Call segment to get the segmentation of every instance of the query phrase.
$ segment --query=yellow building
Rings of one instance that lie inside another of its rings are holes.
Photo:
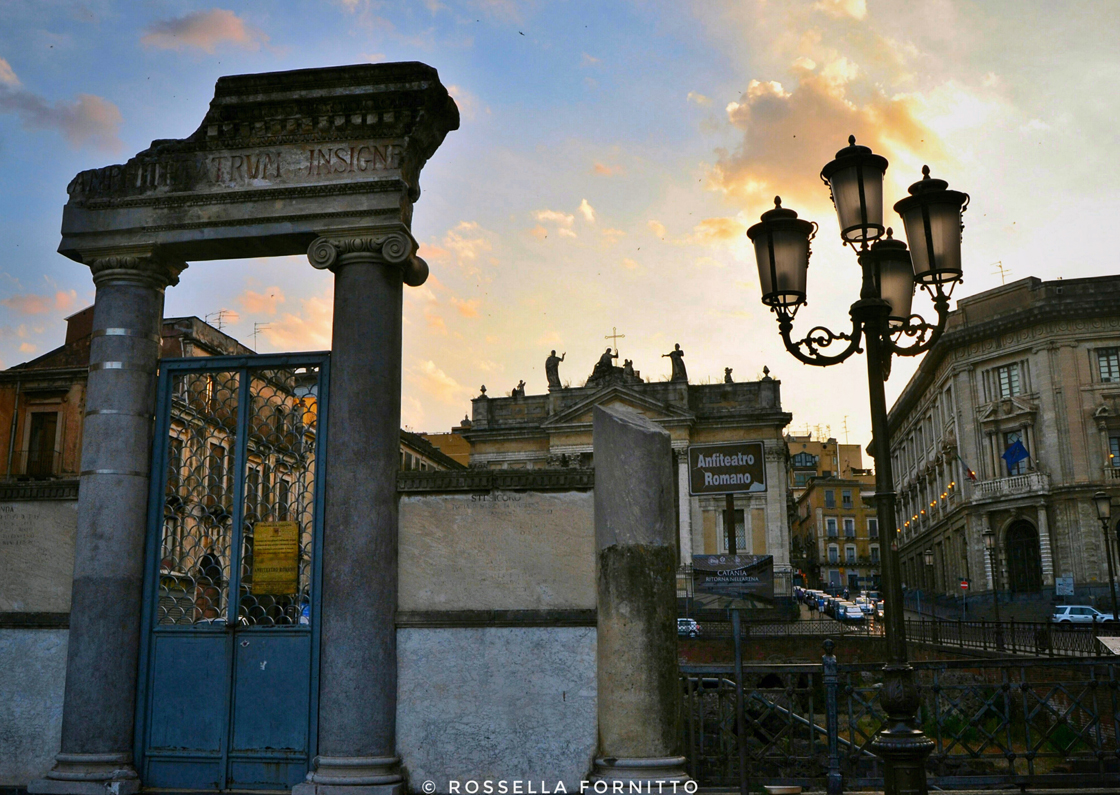
[[[808,437],[788,436],[791,480],[794,484],[795,504],[791,543],[793,564],[806,575],[808,586],[838,590],[846,588],[853,591],[878,589],[880,581],[880,537],[874,501],[875,479],[872,470],[863,468],[860,446],[839,444],[832,438],[825,441],[815,441]]]

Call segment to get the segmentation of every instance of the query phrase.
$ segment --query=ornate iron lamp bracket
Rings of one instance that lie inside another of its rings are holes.
[[[804,363],[816,366],[830,366],[842,362],[855,353],[863,351],[860,345],[862,334],[862,324],[853,316],[853,327],[850,333],[835,333],[824,326],[816,326],[802,339],[795,341],[791,338],[793,318],[793,314],[775,306],[774,310],[778,317],[780,334],[786,348],[795,358]],[[820,350],[830,347],[833,343],[841,340],[850,342],[846,349],[835,355],[826,355]]]
[[[949,312],[949,299],[952,288],[947,294],[939,283],[934,288],[926,287],[933,301],[937,316],[936,323],[931,324],[918,315],[912,315],[903,326],[891,328],[888,334],[884,336],[884,347],[890,354],[910,357],[920,355],[930,350],[939,339],[944,331]],[[899,344],[903,337],[914,340],[913,344],[903,346]]]

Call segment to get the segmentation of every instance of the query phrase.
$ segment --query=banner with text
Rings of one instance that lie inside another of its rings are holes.
[[[693,446],[689,447],[690,494],[695,495],[766,491],[763,443],[759,442],[738,442],[728,444]]]
[[[692,555],[694,587],[695,592],[716,594],[722,596],[741,598],[751,596],[774,600],[774,564],[772,555]]]

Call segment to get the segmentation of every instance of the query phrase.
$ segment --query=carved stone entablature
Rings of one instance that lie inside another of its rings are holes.
[[[96,285],[132,282],[160,290],[178,284],[180,273],[187,267],[187,263],[168,259],[154,254],[147,250],[121,250],[117,251],[91,252],[86,259]]]
[[[379,228],[353,229],[329,233],[315,239],[308,248],[307,255],[312,266],[318,269],[333,269],[350,261],[370,261],[401,267],[404,282],[412,287],[422,285],[428,276],[429,270],[425,261],[416,255],[417,243],[401,224],[393,227]]]
[[[1038,404],[1031,399],[1033,395],[1021,395],[1001,399],[979,406],[977,412],[977,419],[986,431],[993,432],[999,427],[1008,426],[1018,421],[1025,423],[1032,423],[1038,411]]]
[[[182,140],[160,140],[123,164],[81,172],[69,184],[59,253],[85,263],[91,249],[134,243],[138,237],[170,257],[184,261],[300,254],[323,229],[395,222],[410,225],[412,205],[419,197],[419,172],[448,132],[459,127],[458,111],[433,68],[417,63],[371,64],[220,78],[207,115],[194,133]]]

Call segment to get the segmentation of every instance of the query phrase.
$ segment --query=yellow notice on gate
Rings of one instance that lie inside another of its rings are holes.
[[[254,528],[253,561],[252,580],[250,590],[253,595],[293,595],[298,589],[299,555],[299,524],[293,521],[268,523],[257,523]]]

